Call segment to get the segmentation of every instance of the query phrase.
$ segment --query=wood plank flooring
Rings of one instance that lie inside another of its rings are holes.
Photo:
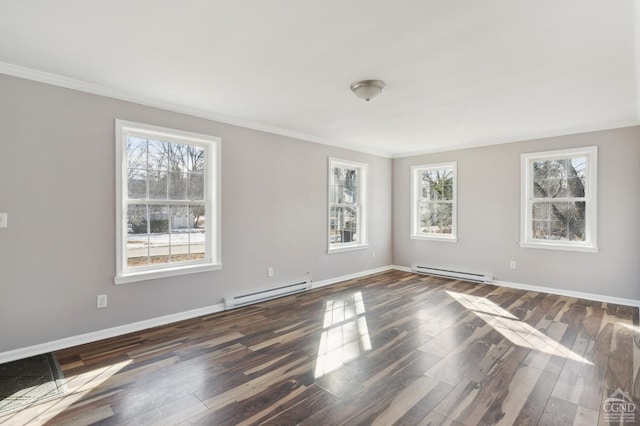
[[[394,271],[388,271],[297,295],[56,352],[69,390],[64,396],[0,418],[0,424],[209,425],[361,425],[598,425],[619,424],[602,405],[618,388],[640,403],[640,330],[636,308]],[[623,424],[640,424],[640,413],[633,413],[636,419]]]

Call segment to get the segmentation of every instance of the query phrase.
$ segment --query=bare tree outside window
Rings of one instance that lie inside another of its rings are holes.
[[[596,218],[597,146],[535,153],[521,154],[522,179],[521,230],[521,247],[597,252]]]
[[[147,265],[190,261],[203,259],[205,255],[205,207],[204,203],[205,187],[205,148],[193,145],[129,136],[127,140],[128,178],[128,199],[137,203],[129,205],[127,215],[128,238],[127,249],[127,263],[129,267],[143,267]]]
[[[412,166],[412,238],[418,238],[455,240],[456,236],[456,163]]]
[[[544,161],[534,161],[533,166],[533,176],[534,202],[532,208],[532,233],[534,239],[581,241],[585,241],[585,183],[587,158],[583,156]]]

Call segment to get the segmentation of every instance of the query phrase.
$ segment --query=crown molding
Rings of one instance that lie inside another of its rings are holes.
[[[39,70],[0,61],[0,73],[11,76],[87,93],[134,103],[222,123],[305,141],[387,158],[391,158],[392,154],[388,152],[368,149],[359,146],[332,140],[259,122],[229,116],[205,110],[193,108],[184,105],[135,94],[100,85]]]

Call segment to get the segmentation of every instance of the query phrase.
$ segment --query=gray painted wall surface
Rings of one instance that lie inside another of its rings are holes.
[[[393,260],[395,265],[410,266],[416,263],[465,271],[492,273],[495,280],[639,300],[640,293],[640,127],[627,128],[499,145],[397,159],[393,163]],[[523,153],[598,145],[597,226],[599,253],[589,253],[523,248],[519,248],[520,228],[520,155]],[[458,161],[458,243],[410,240],[410,167],[414,165]],[[509,269],[509,260],[517,261],[517,270]]]
[[[309,272],[312,279],[317,281],[391,265],[391,160],[379,157],[237,127],[121,101],[0,75],[0,212],[9,212],[9,228],[0,230],[0,352],[220,303],[225,295],[299,281]],[[114,122],[116,118],[222,137],[222,270],[115,286],[115,159]],[[327,255],[327,169],[329,156],[369,163],[369,249]],[[95,307],[97,294],[108,294],[109,307],[99,310]],[[267,278],[268,266],[275,268],[275,277]]]

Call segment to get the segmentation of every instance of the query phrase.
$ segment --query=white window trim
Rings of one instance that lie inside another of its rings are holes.
[[[328,162],[327,189],[327,229],[326,233],[327,237],[327,253],[330,254],[365,249],[369,247],[368,241],[367,220],[368,164],[354,161],[340,159],[333,157],[329,157]],[[330,239],[331,219],[331,181],[332,167],[342,166],[352,168],[357,168],[360,170],[359,175],[360,190],[359,194],[359,211],[358,224],[359,222],[358,234],[360,237],[358,242],[340,243],[331,243]]]
[[[410,239],[450,242],[458,242],[457,233],[457,162],[453,162],[439,163],[435,164],[415,165],[411,167],[411,204],[410,209],[411,213],[410,234]],[[436,170],[444,168],[453,168],[453,179],[452,222],[452,234],[422,233],[418,231],[419,227],[418,223],[419,215],[420,185],[418,184],[419,174],[425,170]]]
[[[596,253],[598,249],[597,244],[597,146],[521,154],[521,206],[520,247],[529,248],[545,249]],[[531,167],[532,161],[572,157],[582,155],[587,157],[587,170],[585,200],[586,204],[585,215],[585,241],[576,242],[565,241],[533,240],[531,222],[533,196],[532,191],[533,167]]]
[[[221,256],[221,210],[220,206],[221,188],[221,139],[217,137],[116,119],[115,123],[116,139],[116,275],[114,279],[115,284],[121,284],[202,272],[218,270],[222,269]],[[198,263],[172,264],[168,266],[161,265],[142,269],[130,270],[126,269],[126,243],[127,239],[126,214],[127,203],[122,199],[127,192],[127,169],[128,165],[125,146],[126,136],[137,134],[145,138],[156,137],[164,141],[194,144],[207,147],[206,173],[210,177],[205,186],[205,202],[208,209],[205,231],[207,235],[206,259]]]

